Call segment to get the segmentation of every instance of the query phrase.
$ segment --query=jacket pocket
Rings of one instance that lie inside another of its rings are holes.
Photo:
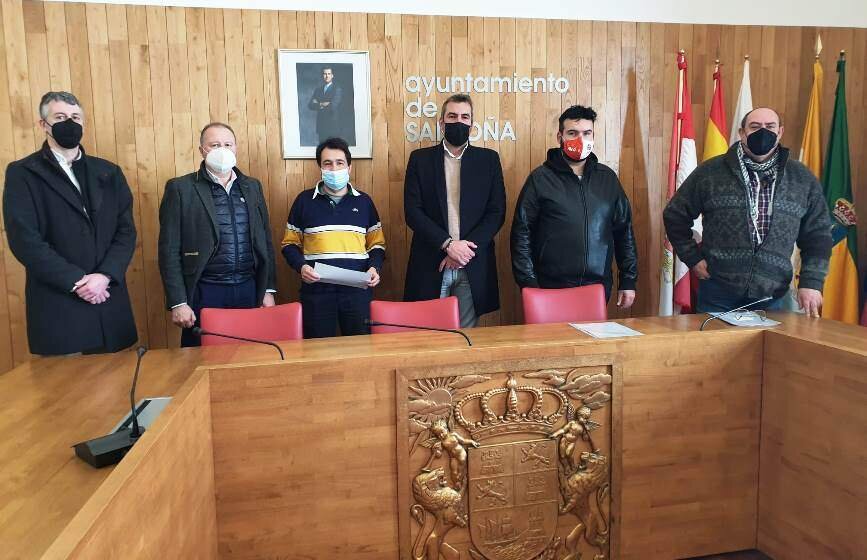
[[[199,254],[198,250],[193,252],[184,252],[182,255],[182,271],[184,275],[189,275],[194,273],[199,263]]]

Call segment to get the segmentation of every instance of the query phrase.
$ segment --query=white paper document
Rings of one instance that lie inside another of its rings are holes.
[[[600,323],[569,323],[570,326],[595,338],[613,338],[633,336],[639,336],[644,334],[640,332],[620,324],[613,322],[602,322]]]
[[[757,326],[764,327],[772,327],[780,324],[780,322],[768,318],[761,314],[751,311],[738,311],[723,315],[719,315],[718,319],[731,325],[745,327],[753,327]]]
[[[368,282],[371,276],[366,272],[354,271],[317,262],[314,266],[314,270],[320,277],[320,282],[328,283],[359,288],[365,289],[368,288]]]

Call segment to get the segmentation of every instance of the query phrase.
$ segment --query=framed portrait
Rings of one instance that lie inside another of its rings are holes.
[[[363,51],[325,50],[299,50],[279,49],[278,56],[283,152],[283,159],[314,158],[316,146],[327,138],[336,137],[344,139],[348,143],[353,158],[372,158],[372,141],[369,52]]]

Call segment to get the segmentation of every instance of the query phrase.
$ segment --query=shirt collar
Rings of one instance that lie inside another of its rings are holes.
[[[83,155],[83,151],[79,148],[77,156],[73,160],[69,161],[60,153],[56,151],[52,148],[49,149],[59,164],[64,165],[71,165],[72,163],[81,159]]]
[[[469,142],[466,143],[459,154],[456,156],[451,153],[446,146],[445,140],[442,141],[442,146],[446,155],[456,160],[461,160],[464,154],[469,146]]]
[[[314,186],[314,190],[312,198],[315,199],[317,195],[323,195],[328,194],[320,190],[320,188],[324,182],[320,181]],[[353,196],[360,196],[360,192],[353,187],[351,183],[348,183],[349,191]]]
[[[228,192],[231,188],[237,178],[237,174],[236,174],[234,169],[232,169],[229,179],[226,185],[224,187],[219,178],[215,175],[205,166],[205,170],[210,180],[214,183],[221,186]]]

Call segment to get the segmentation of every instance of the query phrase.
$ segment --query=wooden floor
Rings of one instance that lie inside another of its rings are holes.
[[[706,556],[694,558],[690,560],[772,560],[770,557],[756,550],[749,550],[747,551],[742,551],[719,555]]]

